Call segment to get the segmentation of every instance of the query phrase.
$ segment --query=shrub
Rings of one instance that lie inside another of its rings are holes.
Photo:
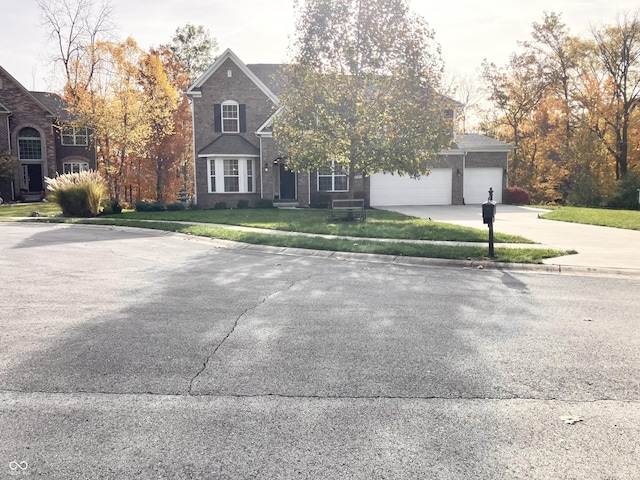
[[[103,205],[102,214],[104,215],[119,214],[121,213],[123,208],[120,204],[118,200],[109,200]]]
[[[528,191],[520,187],[511,187],[506,190],[505,195],[504,202],[505,204],[528,205],[530,202],[530,195]]]
[[[216,204],[215,202],[214,209],[216,210],[220,210],[227,209],[227,205],[226,202],[217,202]]]
[[[317,196],[317,201],[311,206],[314,208],[328,208],[331,202],[331,199],[329,195],[324,194]]]
[[[166,210],[169,211],[182,211],[186,210],[186,204],[181,202],[175,202],[177,203],[173,203],[166,205]]]
[[[164,205],[160,202],[138,201],[135,206],[136,211],[141,212],[155,212],[164,211],[165,209]]]
[[[245,209],[249,208],[249,201],[245,199],[243,200],[239,200],[237,204],[237,208],[240,209]]]
[[[47,188],[51,193],[52,198],[61,208],[64,216],[85,217],[96,216],[100,213],[100,209],[107,192],[106,182],[97,171],[86,171],[84,172],[60,175],[53,178],[45,177]]]
[[[263,209],[270,208],[274,208],[273,203],[273,201],[269,199],[262,199],[258,201],[257,208],[261,208]]]
[[[640,189],[640,175],[634,172],[629,172],[622,180],[612,197],[608,201],[607,206],[620,209],[638,209],[638,195],[639,197],[638,189]]]

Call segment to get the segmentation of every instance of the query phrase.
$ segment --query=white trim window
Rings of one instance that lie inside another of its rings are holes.
[[[88,132],[86,127],[79,128],[71,127],[64,127],[61,132],[61,141],[62,145],[69,146],[88,146]]]
[[[209,182],[208,187],[208,193],[251,193],[255,192],[255,168],[253,159],[236,158],[209,158],[207,165]]]
[[[239,105],[236,101],[224,101],[221,106],[221,115],[222,133],[239,133],[240,130]]]
[[[345,192],[349,190],[348,175],[340,169],[339,165],[335,161],[332,161],[331,169],[319,169],[317,172],[317,187],[318,191],[333,192]]]
[[[79,173],[85,171],[89,171],[89,164],[86,162],[63,162],[63,174]]]
[[[40,133],[35,128],[29,127],[21,129],[18,135],[18,149],[19,153],[18,155],[20,160],[42,160],[42,143]]]

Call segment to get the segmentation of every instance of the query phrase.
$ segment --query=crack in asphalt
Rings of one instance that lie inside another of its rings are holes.
[[[204,394],[193,394],[189,396],[194,398],[239,399],[275,399],[298,400],[386,400],[427,401],[431,400],[458,401],[534,401],[583,404],[602,403],[620,403],[632,405],[640,404],[640,400],[629,400],[608,398],[586,399],[570,399],[554,397],[520,397],[516,396],[508,397],[464,396],[459,397],[439,396],[412,396],[390,395],[293,395],[272,393],[254,394],[218,394],[206,393]],[[63,396],[80,394],[89,395],[115,397],[121,396],[162,397],[168,397],[185,398],[185,395],[178,393],[130,392],[87,391],[83,390],[66,392],[62,391],[43,391],[39,390],[29,391],[6,389],[1,389],[0,395],[22,394],[27,395],[59,395]]]
[[[208,355],[199,371],[191,378],[187,391],[188,396],[194,395],[192,391],[194,383],[197,379],[206,369],[211,360],[226,341],[233,334],[239,323],[240,319],[250,311],[254,310],[268,301],[270,298],[278,293],[290,290],[298,283],[311,279],[314,275],[311,275],[304,278],[293,281],[285,288],[276,290],[268,294],[261,300],[251,307],[245,308],[236,318],[231,328],[209,355]]]

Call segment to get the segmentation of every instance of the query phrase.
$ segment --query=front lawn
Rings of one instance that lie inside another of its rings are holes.
[[[363,239],[353,240],[341,238],[331,239],[322,237],[251,232],[204,224],[192,225],[173,222],[130,220],[115,217],[96,220],[80,219],[51,219],[50,222],[82,223],[108,225],[120,225],[175,232],[191,235],[253,244],[293,248],[388,255],[398,256],[434,258],[461,260],[487,260],[488,245],[468,246],[426,244],[386,241],[385,242]],[[501,248],[496,244],[494,262],[540,264],[545,259],[573,253],[549,249],[515,248]]]
[[[216,224],[235,225],[276,230],[343,236],[370,238],[473,242],[488,242],[488,231],[480,225],[478,229],[414,218],[397,213],[381,210],[367,210],[367,220],[363,222],[351,221],[328,222],[327,211],[323,209],[234,209],[232,210],[195,210],[171,212],[128,212],[107,217],[132,220],[181,221]],[[496,243],[532,243],[522,237],[511,235],[496,233],[495,238]]]
[[[49,214],[52,218],[37,221],[118,225],[163,230],[199,236],[263,245],[297,248],[362,253],[463,260],[485,260],[488,253],[488,231],[482,228],[476,229],[408,217],[401,214],[379,210],[368,210],[367,222],[328,222],[326,210],[310,209],[281,210],[275,209],[198,210],[171,212],[130,212],[91,219],[54,218],[60,211],[52,204],[38,204],[35,209],[33,204],[0,208],[0,216],[28,216],[36,209],[41,217]],[[499,242],[521,243],[527,241],[521,237],[496,233],[495,261],[514,263],[542,263],[543,259],[576,252],[565,252],[549,249],[513,248],[500,248]],[[479,246],[464,246],[401,242],[392,240],[442,240],[456,242],[477,242]],[[215,224],[234,225],[283,231],[282,235],[226,228]],[[301,235],[286,235],[284,231],[355,237],[359,239],[313,237]],[[369,240],[367,238],[392,239],[385,242]],[[197,224],[178,223],[191,221]]]
[[[25,217],[36,216],[32,213],[37,212],[39,216],[43,216],[47,217],[54,216],[61,214],[62,212],[61,208],[54,202],[39,202],[37,203],[26,203],[4,204],[0,205],[0,217]]]
[[[611,227],[634,230],[640,230],[640,210],[622,210],[604,209],[573,207],[556,207],[549,212],[542,215],[544,219]]]

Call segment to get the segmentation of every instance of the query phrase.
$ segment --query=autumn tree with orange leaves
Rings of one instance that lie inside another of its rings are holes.
[[[90,129],[97,154],[99,168],[108,183],[110,197],[113,201],[134,203],[141,200],[151,200],[166,203],[175,202],[179,191],[188,195],[192,190],[192,129],[189,103],[184,93],[190,83],[190,73],[185,65],[168,46],[143,51],[131,37],[119,43],[109,39],[111,7],[107,4],[97,8],[93,0],[38,0],[44,22],[51,37],[58,47],[53,59],[64,71],[64,96],[78,122]],[[207,35],[204,42],[196,52],[176,50],[191,60],[207,61],[206,45],[215,46],[204,29],[192,27],[196,41],[199,35]]]
[[[572,36],[558,13],[545,13],[542,22],[533,24],[531,39],[521,43],[522,52],[513,55],[506,68],[485,62],[483,76],[489,91],[493,114],[482,126],[483,130],[519,147],[509,161],[509,185],[527,188],[535,202],[565,203],[579,205],[616,205],[616,199],[625,188],[634,194],[640,167],[640,27],[638,14],[621,14],[615,24],[593,28],[589,37]]]

